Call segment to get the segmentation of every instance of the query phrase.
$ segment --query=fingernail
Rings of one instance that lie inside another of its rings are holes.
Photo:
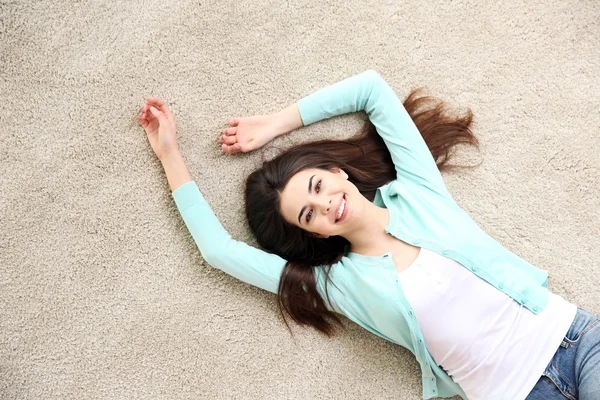
[[[140,111],[139,116],[140,117],[144,116],[143,115],[143,111]]]

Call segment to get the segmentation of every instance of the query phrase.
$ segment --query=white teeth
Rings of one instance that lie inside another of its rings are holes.
[[[345,208],[345,203],[346,203],[345,199],[343,199],[339,209],[338,211],[337,218],[335,219],[339,220],[341,217]]]

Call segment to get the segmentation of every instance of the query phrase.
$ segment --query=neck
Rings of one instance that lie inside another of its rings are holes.
[[[389,222],[389,211],[385,208],[379,207],[365,199],[365,204],[362,218],[356,230],[348,234],[346,238],[350,243],[350,251],[361,254],[368,255],[373,251],[377,252],[382,242],[387,236],[386,228]]]

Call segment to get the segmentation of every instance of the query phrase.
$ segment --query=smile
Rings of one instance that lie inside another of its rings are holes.
[[[347,213],[346,206],[346,201],[345,194],[344,194],[337,209],[335,223],[337,223],[341,221],[345,218]]]

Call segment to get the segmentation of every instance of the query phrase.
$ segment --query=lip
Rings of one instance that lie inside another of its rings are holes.
[[[335,221],[336,224],[343,221],[345,218],[348,212],[348,205],[349,207],[348,200],[345,194],[343,194],[338,205],[338,206],[335,211],[335,215],[337,215],[339,211],[339,209],[341,205],[343,200],[347,201],[343,212],[342,215],[339,220]]]

